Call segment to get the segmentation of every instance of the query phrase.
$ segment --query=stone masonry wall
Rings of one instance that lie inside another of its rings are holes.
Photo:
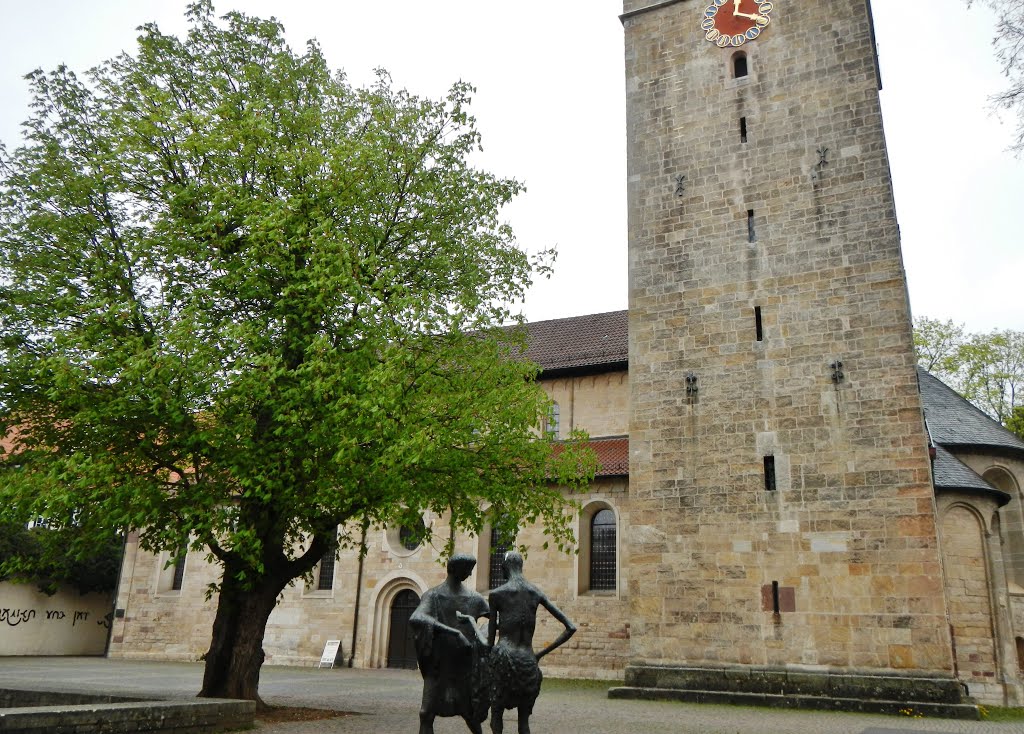
[[[582,507],[574,526],[578,539],[586,535],[584,524],[596,508],[611,508],[618,518],[619,566],[618,590],[591,592],[582,587],[580,567],[590,551],[569,554],[542,548],[546,539],[540,528],[524,528],[516,541],[529,547],[525,572],[579,627],[578,633],[564,646],[544,660],[544,669],[556,677],[621,678],[629,653],[628,604],[625,597],[628,577],[621,555],[629,519],[627,481],[623,478],[597,480],[587,491],[570,497]],[[135,536],[129,538],[117,605],[121,616],[115,618],[110,655],[117,657],[198,660],[208,649],[217,596],[205,601],[206,588],[218,580],[219,567],[208,565],[197,552],[188,555],[181,591],[170,590],[173,568],[167,566],[168,554],[155,555],[140,551]],[[406,588],[418,594],[444,580],[445,572],[439,550],[449,531],[445,519],[428,515],[423,518],[438,540],[409,551],[400,544],[397,529],[371,528],[367,536],[368,553],[363,566],[354,662],[359,667],[381,667],[387,665],[391,604],[398,592]],[[357,551],[344,549],[336,562],[332,589],[318,591],[313,584],[301,581],[286,589],[268,622],[264,642],[268,664],[317,665],[327,639],[341,639],[340,665],[352,657],[352,632],[356,617],[359,564]],[[543,381],[543,387],[560,404],[563,438],[573,426],[585,428],[594,438],[625,433],[628,416],[628,376],[622,372]],[[456,550],[477,555],[479,565],[469,583],[486,594],[490,534],[486,530],[481,537],[462,537]],[[557,637],[561,627],[541,611],[535,640],[538,648]]]
[[[869,20],[864,0],[796,0],[776,4],[771,24],[756,41],[744,45],[750,74],[733,79],[733,51],[707,42],[700,26],[707,0],[661,3],[625,0],[625,12],[653,9],[625,17],[630,271],[631,517],[629,548],[632,654],[636,662],[731,663],[819,668],[951,672],[951,658],[928,457],[914,366],[910,318],[881,119]],[[766,489],[767,456],[774,462],[775,488]],[[761,308],[763,332],[757,339],[754,308]],[[833,381],[831,363],[842,361],[842,379]],[[696,377],[697,393],[688,393],[687,375]]]
[[[204,599],[207,586],[218,579],[219,567],[207,564],[196,552],[188,555],[181,591],[161,589],[167,554],[155,555],[140,550],[133,537],[126,548],[125,574],[122,578],[110,653],[112,657],[153,659],[198,660],[208,648],[217,598]],[[542,549],[545,538],[538,528],[524,528],[516,540],[529,546],[525,572],[579,627],[579,631],[567,644],[544,660],[544,670],[557,677],[621,678],[629,651],[629,626],[622,592],[628,580],[620,563],[619,592],[589,592],[578,588],[580,556]],[[316,665],[329,638],[343,641],[337,664],[345,664],[351,655],[359,565],[356,551],[347,549],[337,560],[332,590],[318,591],[302,580],[285,590],[267,625],[264,643],[267,664]],[[445,571],[440,558],[441,539],[410,552],[396,542],[396,532],[374,527],[367,536],[369,550],[364,564],[354,664],[358,667],[384,667],[387,663],[390,605],[396,591],[406,587],[419,594],[444,580]],[[574,499],[586,508],[596,503],[617,509],[621,537],[628,518],[622,506],[628,493],[625,480],[601,480]],[[487,564],[487,545],[478,538],[468,537],[459,540],[457,550],[478,555],[476,574],[466,583],[486,591],[477,581]],[[541,610],[534,644],[538,649],[556,638],[562,627]],[[427,516],[438,539],[448,536],[445,519]]]
[[[581,377],[569,377],[543,381],[543,386],[549,396],[559,404],[561,423],[560,437],[565,439],[573,428],[585,428],[592,437],[622,436],[628,432],[629,400],[629,384],[627,371],[620,371]]]
[[[959,678],[967,684],[972,695],[978,696],[990,689],[998,689],[997,680],[996,640],[993,627],[992,592],[987,564],[984,523],[973,508],[963,505],[954,505],[943,512],[942,535],[946,592],[949,602],[949,617],[954,636],[956,665]]]

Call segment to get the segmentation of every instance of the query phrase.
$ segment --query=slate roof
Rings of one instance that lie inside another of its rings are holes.
[[[628,310],[611,312],[528,323],[528,345],[526,356],[540,366],[545,377],[553,377],[563,374],[578,374],[613,371],[626,368],[628,364]]]
[[[981,449],[993,450],[999,453],[1008,453],[1024,457],[1024,442],[927,371],[919,367],[918,369],[922,400],[929,431],[934,442],[948,448]]]
[[[1004,505],[1012,499],[1010,495],[992,486],[969,467],[956,458],[939,444],[935,448],[936,453],[933,468],[934,485],[936,489],[945,489],[989,496],[997,501],[1000,506]]]

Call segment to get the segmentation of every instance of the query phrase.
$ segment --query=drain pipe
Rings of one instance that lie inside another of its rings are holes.
[[[367,553],[366,539],[369,521],[364,519],[361,532],[360,549],[358,568],[354,615],[353,621],[352,638],[350,646],[350,655],[347,662],[347,668],[353,668],[356,647],[362,587],[363,583],[364,561]]]

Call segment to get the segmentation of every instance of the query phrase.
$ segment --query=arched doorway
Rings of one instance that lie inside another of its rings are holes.
[[[413,612],[419,604],[420,596],[410,589],[404,589],[395,596],[391,605],[388,644],[388,650],[386,667],[391,668],[400,668],[415,669],[417,665],[416,653],[412,630],[409,620]]]

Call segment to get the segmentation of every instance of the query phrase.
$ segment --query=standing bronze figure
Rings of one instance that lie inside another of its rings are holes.
[[[502,734],[504,709],[518,709],[518,734],[530,734],[529,719],[541,687],[542,676],[538,663],[539,659],[563,644],[576,632],[576,628],[561,610],[523,576],[523,556],[511,550],[504,557],[503,565],[508,581],[490,593],[489,600],[491,614],[488,631],[490,681],[491,731],[495,734]],[[532,645],[536,624],[538,606],[542,606],[564,626],[564,630],[556,640],[535,654]]]
[[[488,616],[488,605],[482,595],[462,584],[472,573],[476,560],[472,555],[456,554],[447,563],[447,580],[425,593],[410,619],[415,639],[418,663],[424,683],[420,713],[420,734],[434,734],[433,723],[436,716],[461,716],[473,734],[482,734],[482,722],[486,719],[488,707],[486,671],[486,642],[475,625],[477,619]]]

